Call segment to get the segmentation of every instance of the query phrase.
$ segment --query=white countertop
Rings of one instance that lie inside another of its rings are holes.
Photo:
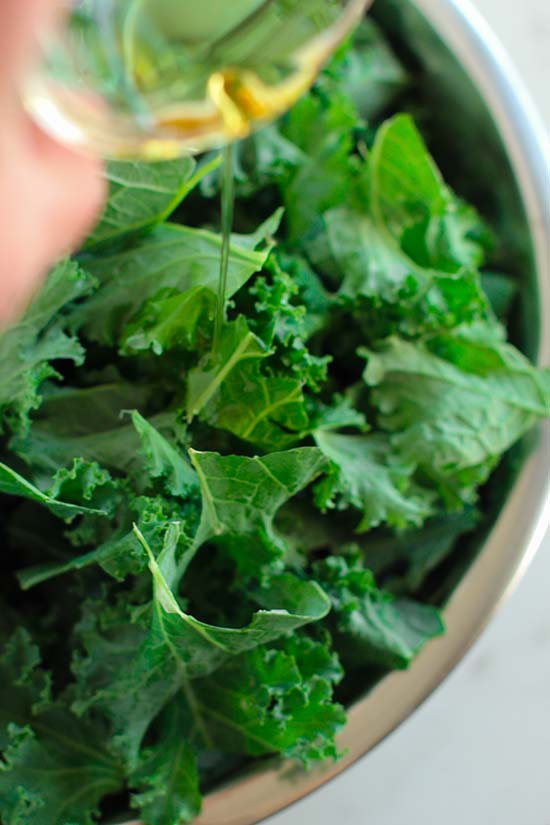
[[[359,764],[309,798],[268,821],[266,825],[456,825],[550,825],[550,540],[548,536],[524,582],[457,670],[415,716]],[[550,0],[475,0],[512,55],[550,129]]]

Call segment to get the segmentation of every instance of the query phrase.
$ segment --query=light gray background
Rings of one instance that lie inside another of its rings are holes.
[[[550,825],[550,535],[522,585],[463,663],[422,709],[371,755],[334,782],[286,812],[270,819],[266,825],[455,825]],[[508,49],[550,128],[550,0],[475,0]]]

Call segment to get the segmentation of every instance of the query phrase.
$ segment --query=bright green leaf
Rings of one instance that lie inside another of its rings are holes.
[[[150,349],[157,355],[176,347],[187,349],[201,349],[199,338],[202,328],[206,326],[205,341],[209,340],[216,307],[216,295],[209,288],[197,287],[185,292],[161,292],[149,300],[127,326],[122,342],[122,351],[128,354]]]
[[[550,370],[536,370],[517,350],[503,341],[498,330],[493,333],[490,328],[478,327],[434,338],[430,344],[412,343],[395,338],[388,341],[380,352],[367,354],[366,383],[373,388],[372,398],[379,411],[380,425],[393,434],[392,443],[405,460],[418,465],[429,476],[449,485],[449,494],[472,500],[472,484],[477,487],[503,452],[511,446],[540,419],[550,414]],[[465,485],[460,473],[471,470],[480,472],[471,479],[467,474]]]
[[[213,541],[222,546],[235,558],[244,575],[254,575],[261,572],[263,565],[278,559],[284,552],[284,546],[273,525],[273,521],[279,509],[290,499],[306,487],[327,469],[327,461],[319,449],[313,448],[300,448],[259,457],[229,456],[191,451],[191,459],[199,477],[201,487],[203,506],[200,524],[195,540],[197,548],[207,541]]]
[[[200,182],[202,178],[218,166],[221,158],[216,158],[209,164],[197,168],[195,160],[189,156],[169,161],[150,163],[131,161],[109,161],[106,172],[109,185],[109,199],[99,222],[86,242],[85,249],[89,249],[143,232],[164,221]]]
[[[42,492],[27,480],[6,465],[0,463],[0,493],[40,503],[58,517],[66,521],[70,521],[78,515],[86,513],[103,515],[103,511],[78,504],[73,504],[61,501],[51,495]]]
[[[145,456],[147,468],[151,477],[155,478],[164,477],[167,491],[174,496],[185,498],[199,485],[196,475],[184,454],[175,447],[153,426],[135,410],[131,414],[132,421],[140,438],[142,450]]]
[[[186,405],[188,422],[192,420],[195,416],[199,414],[230,376],[232,371],[242,362],[251,359],[258,360],[268,356],[269,352],[261,340],[251,332],[244,317],[240,316],[236,321],[224,324],[217,349],[206,356],[201,364],[189,373]]]
[[[100,291],[73,314],[71,322],[74,327],[82,328],[90,339],[104,343],[112,343],[124,332],[125,325],[144,304],[162,289],[176,289],[182,293],[197,287],[206,287],[215,292],[217,287],[221,249],[221,237],[209,231],[172,224],[164,224],[126,250],[86,258],[86,267],[101,283]],[[245,284],[254,273],[262,269],[269,253],[266,237],[259,237],[255,232],[250,238],[234,236],[229,261],[227,299]]]

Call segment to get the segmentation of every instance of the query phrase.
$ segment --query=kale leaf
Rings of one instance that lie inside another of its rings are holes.
[[[0,588],[0,819],[8,825],[90,825],[100,818],[127,819],[130,807],[146,825],[190,823],[201,810],[202,792],[254,759],[277,754],[306,766],[339,756],[338,734],[346,720],[339,698],[359,695],[390,670],[407,668],[425,645],[444,631],[444,600],[483,541],[504,493],[492,473],[509,449],[550,412],[550,371],[537,368],[507,340],[503,324],[521,294],[522,273],[495,271],[503,238],[448,187],[410,113],[395,114],[395,96],[418,112],[414,79],[373,23],[364,23],[354,40],[343,45],[312,89],[287,116],[242,143],[235,153],[236,205],[223,329],[214,336],[220,252],[218,155],[154,164],[118,161],[107,166],[111,194],[100,222],[78,255],[58,264],[21,322],[0,336],[0,411],[3,435],[0,474],[5,569]]]

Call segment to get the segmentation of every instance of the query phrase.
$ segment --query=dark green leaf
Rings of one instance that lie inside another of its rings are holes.
[[[440,614],[435,608],[405,599],[397,599],[377,588],[373,576],[363,565],[358,555],[350,558],[333,556],[315,565],[315,574],[332,600],[336,628],[345,638],[346,656],[360,666],[371,664],[386,668],[406,668],[428,640],[443,633],[444,627]]]
[[[213,677],[193,684],[194,697],[210,742],[230,753],[244,753],[256,756],[273,753],[280,753],[308,765],[315,761],[338,756],[334,738],[345,722],[344,710],[332,701],[332,685],[341,679],[341,672],[337,661],[323,645],[296,635],[282,643],[280,650],[260,648],[232,660]]]
[[[353,129],[361,123],[354,106],[344,95],[336,94],[328,98],[310,96],[303,98],[291,112],[285,130],[285,136],[297,145],[305,154],[305,160],[282,187],[290,236],[293,241],[301,241],[307,233],[311,231],[322,213],[345,202],[349,198],[350,184],[358,169],[357,159],[351,154],[353,147]]]
[[[0,664],[0,742],[4,751],[0,769],[0,816],[7,825],[58,825],[71,822],[75,825],[92,825],[102,797],[120,791],[123,786],[122,772],[100,738],[106,734],[99,725],[91,726],[75,718],[62,703],[51,701],[49,676],[40,669],[38,652],[25,632],[19,630],[4,649]]]
[[[395,534],[386,532],[366,536],[361,543],[361,547],[367,567],[372,570],[376,577],[383,582],[384,588],[396,595],[411,595],[419,591],[426,579],[449,555],[456,546],[460,547],[458,540],[476,527],[480,519],[479,513],[471,507],[464,510],[429,519],[421,530],[409,530]]]
[[[190,679],[213,672],[227,658],[266,643],[305,624],[324,618],[330,607],[328,601],[318,586],[313,582],[304,582],[288,574],[283,574],[270,580],[270,586],[258,592],[257,597],[268,609],[257,612],[248,626],[239,629],[216,627],[200,622],[182,611],[170,587],[170,581],[178,579],[178,561],[175,557],[175,546],[178,527],[174,527],[167,535],[162,553],[156,561],[140,533],[140,540],[148,550],[150,567],[154,585],[154,610],[151,636],[147,641],[147,648],[152,656],[158,655],[159,647],[164,646],[166,654],[177,671],[183,671]]]
[[[507,318],[513,303],[518,294],[519,289],[517,283],[511,278],[503,274],[492,272],[483,272],[481,278],[483,288],[488,298],[492,308],[497,318],[504,322]]]
[[[132,807],[139,810],[142,818],[147,825],[180,825],[191,822],[200,812],[202,801],[199,785],[199,778],[196,754],[187,740],[188,720],[181,701],[174,701],[168,707],[163,715],[157,744],[146,749],[140,756],[139,764],[132,776],[132,787],[142,789],[133,797]]]
[[[198,487],[198,481],[195,473],[184,454],[171,444],[168,440],[135,410],[131,414],[133,424],[140,438],[142,450],[145,456],[147,469],[152,478],[163,477],[168,492],[177,497],[187,498],[191,492]]]
[[[74,531],[68,535],[75,547],[80,549],[91,545],[93,549],[78,555],[72,555],[64,561],[49,562],[19,571],[17,575],[22,588],[27,590],[53,578],[72,572],[83,570],[99,564],[110,576],[121,581],[132,575],[140,574],[147,569],[147,556],[135,539],[132,527],[132,518],[137,521],[142,532],[153,546],[161,546],[170,525],[174,520],[183,521],[189,514],[184,515],[179,506],[164,499],[143,496],[132,498],[127,494],[122,498],[126,505],[119,517],[120,526],[114,527],[108,525],[105,531],[105,522],[98,524],[95,520],[90,523],[84,522]],[[194,527],[196,519],[190,516]]]
[[[36,421],[27,435],[14,437],[10,443],[11,449],[30,465],[35,473],[49,476],[55,473],[59,467],[68,467],[75,456],[122,473],[127,473],[140,466],[139,437],[133,425],[122,414],[126,411],[138,407],[142,409],[146,408],[149,396],[155,392],[155,385],[143,386],[120,382],[110,384],[99,383],[90,388],[77,388],[65,387],[47,395]],[[176,428],[175,414],[168,412],[151,417],[151,423],[164,435],[174,432]]]
[[[303,625],[320,620],[327,614],[330,604],[322,590],[313,582],[303,582],[288,574],[274,577],[269,586],[258,592],[258,597],[268,608],[257,612],[246,627],[238,628],[212,626],[197,620],[181,608],[172,589],[181,576],[181,558],[178,547],[181,531],[176,523],[168,529],[162,552],[156,560],[144,537],[136,530],[136,535],[148,555],[154,590],[151,626],[148,634],[129,660],[123,661],[119,649],[115,650],[113,669],[105,686],[95,689],[86,706],[100,706],[112,720],[115,727],[117,747],[122,750],[131,765],[135,763],[142,739],[149,726],[167,702],[181,690],[189,690],[189,680],[212,673],[229,658],[273,640]],[[98,654],[93,651],[106,646],[108,642],[94,635],[92,640],[92,663]],[[108,658],[101,667],[109,667]]]

